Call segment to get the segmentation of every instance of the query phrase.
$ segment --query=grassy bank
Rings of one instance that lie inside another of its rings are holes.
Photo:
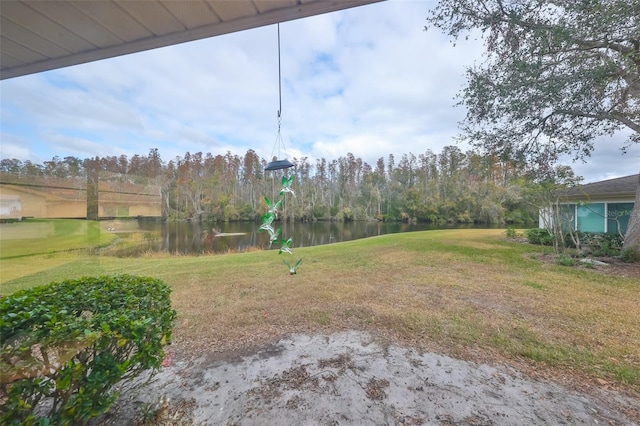
[[[386,235],[362,240],[294,250],[295,256],[304,258],[298,275],[289,276],[277,250],[226,255],[191,257],[154,257],[130,259],[80,255],[67,252],[42,254],[2,260],[2,293],[7,294],[22,288],[67,278],[112,273],[127,273],[160,278],[173,287],[172,300],[179,315],[174,342],[178,351],[195,356],[211,351],[227,351],[265,343],[292,332],[328,332],[353,328],[371,331],[389,339],[458,356],[479,359],[510,359],[553,374],[566,374],[640,389],[640,286],[636,279],[610,275],[596,270],[570,268],[539,260],[542,248],[508,241],[501,230],[445,230]]]
[[[79,250],[90,250],[107,245],[116,237],[100,227],[100,222],[75,219],[30,219],[22,222],[4,223],[0,224],[0,260],[43,254],[49,254]]]

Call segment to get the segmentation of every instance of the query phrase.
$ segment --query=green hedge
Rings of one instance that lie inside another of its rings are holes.
[[[589,247],[594,254],[607,255],[617,254],[621,251],[624,242],[624,238],[617,234],[598,233],[590,232],[578,232],[578,236],[583,247]],[[575,246],[570,238],[567,238],[567,246],[575,248]]]
[[[2,339],[2,353],[0,361],[0,385],[5,400],[0,410],[0,424],[71,424],[82,423],[107,411],[117,396],[111,387],[122,380],[131,379],[147,369],[160,367],[164,355],[163,346],[170,343],[172,329],[176,314],[171,307],[170,288],[161,281],[153,278],[119,275],[115,276],[87,277],[76,280],[67,280],[25,290],[0,299],[0,335]]]
[[[554,238],[546,229],[542,228],[532,228],[526,230],[525,234],[529,243],[533,244],[546,245],[552,245]]]
[[[583,248],[588,247],[594,255],[619,255],[623,246],[623,239],[620,235],[603,233],[587,232],[578,232],[575,234],[578,238]],[[529,243],[533,244],[548,245],[552,245],[555,237],[549,233],[549,231],[543,228],[533,228],[525,231],[525,234]],[[568,233],[564,237],[566,247],[575,248],[573,241]]]

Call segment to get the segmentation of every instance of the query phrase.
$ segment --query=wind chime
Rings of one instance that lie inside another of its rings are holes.
[[[289,194],[295,197],[295,193],[291,187],[293,176],[287,177],[286,175],[282,177],[281,183],[282,187],[279,193],[280,199],[272,202],[267,196],[264,200],[268,210],[266,214],[262,216],[262,224],[258,231],[266,231],[269,235],[269,248],[274,244],[280,244],[279,254],[286,253],[293,256],[292,246],[293,240],[291,237],[285,240],[281,235],[281,228],[275,229],[273,224],[280,207],[284,202],[284,195]],[[280,41],[280,32],[278,23],[278,63],[279,85],[279,109],[277,114],[278,122],[278,131],[272,154],[273,160],[267,164],[264,171],[273,171],[287,169],[294,166],[286,157],[286,153],[283,140],[281,134],[281,113],[282,109],[281,80]],[[289,262],[286,258],[281,261],[286,265],[290,275],[295,275],[302,259],[299,259],[295,262]],[[285,157],[282,159],[281,154],[284,152]]]

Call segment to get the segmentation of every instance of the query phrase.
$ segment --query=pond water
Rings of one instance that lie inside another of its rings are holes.
[[[260,224],[252,222],[242,222],[213,224],[186,222],[172,222],[144,219],[103,221],[102,227],[119,236],[126,244],[114,246],[112,254],[119,256],[136,256],[145,252],[166,252],[180,254],[226,253],[248,251],[254,249],[268,249],[269,242],[268,233],[258,231]],[[274,228],[282,228],[282,235],[286,238],[293,237],[293,248],[304,247],[327,244],[364,238],[372,236],[394,233],[449,228],[478,228],[472,225],[438,226],[426,224],[390,223],[359,221],[355,222],[322,222],[307,223],[276,223]]]

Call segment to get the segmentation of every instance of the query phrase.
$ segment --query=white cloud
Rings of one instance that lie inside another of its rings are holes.
[[[29,146],[24,140],[11,134],[1,133],[0,138],[3,141],[0,145],[0,158],[5,159],[14,159],[28,160],[39,163],[42,160],[36,160],[34,153],[30,151]]]
[[[66,154],[59,156],[63,158],[66,156],[74,156],[80,158],[84,158],[96,156],[104,157],[109,156],[132,155],[136,153],[116,145],[115,146],[83,138],[57,134],[46,135],[46,139],[52,143],[52,149],[56,152],[65,152]]]
[[[640,145],[636,144],[632,146],[624,153],[621,149],[624,145],[625,138],[628,136],[628,132],[624,131],[611,138],[604,137],[600,138],[594,142],[594,150],[591,156],[582,161],[574,161],[568,156],[563,159],[563,163],[571,166],[577,176],[584,176],[584,183],[586,183],[640,173]]]

